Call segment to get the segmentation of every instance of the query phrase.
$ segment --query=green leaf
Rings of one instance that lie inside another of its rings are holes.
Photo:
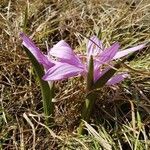
[[[41,90],[43,103],[44,113],[44,114],[46,118],[46,124],[48,125],[53,121],[52,116],[53,116],[54,108],[53,104],[52,99],[54,96],[53,83],[50,84],[52,85],[47,84],[49,83],[43,80],[42,79],[42,78],[44,74],[44,70],[42,66],[41,66],[33,55],[28,49],[24,47],[24,49],[27,55],[32,63],[34,70],[37,76],[37,78],[39,82]]]
[[[23,25],[23,32],[25,33],[27,29],[28,18],[29,8],[29,4],[27,3],[25,10],[24,14],[25,12],[24,16]]]
[[[88,66],[87,80],[87,91],[90,91],[93,85],[94,81],[93,73],[94,67],[93,60],[93,56],[90,56],[89,67]]]
[[[93,108],[95,103],[96,98],[97,94],[96,96],[94,92],[93,94],[86,98],[83,108],[82,113],[81,115],[82,119],[78,128],[78,133],[80,134],[84,134],[85,130],[84,129],[84,124],[83,120],[85,120],[87,122],[89,121],[91,114]],[[87,93],[91,91],[94,83],[93,70],[94,70],[93,57],[92,55],[90,58],[88,69],[87,78]]]

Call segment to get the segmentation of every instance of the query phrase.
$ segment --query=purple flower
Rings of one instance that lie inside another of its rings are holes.
[[[91,37],[88,43],[87,44],[87,49],[86,56],[77,55],[74,53],[72,48],[63,40],[60,41],[50,49],[47,55],[42,54],[40,51],[30,39],[22,33],[20,35],[23,40],[23,45],[30,50],[31,54],[32,53],[39,63],[43,65],[46,71],[45,75],[43,76],[43,80],[49,81],[62,80],[71,77],[75,76],[80,75],[86,76],[88,70],[87,70],[89,62],[90,56],[92,55],[94,59],[94,81],[95,81],[101,77],[110,67],[112,65],[112,61],[125,56],[128,54],[144,48],[145,44],[139,45],[135,47],[120,51],[119,50],[120,45],[117,42],[108,48],[104,48],[101,41],[95,36]],[[118,83],[128,76],[126,73],[122,73],[114,76],[107,82],[107,85],[110,85]],[[52,56],[55,60],[55,61],[49,57],[50,56]],[[107,67],[103,68],[106,63]],[[82,61],[86,58],[86,62]]]
[[[145,44],[139,45],[135,47],[120,51],[119,50],[120,45],[117,42],[108,48],[104,48],[101,41],[95,36],[91,37],[87,45],[87,47],[86,62],[82,62],[82,58],[84,57],[85,59],[85,56],[81,56],[77,55],[74,53],[72,48],[64,41],[63,40],[57,43],[54,47],[50,49],[49,54],[56,58],[57,58],[58,63],[55,64],[55,66],[49,69],[44,76],[43,79],[47,81],[52,80],[60,80],[79,75],[83,75],[86,76],[90,56],[92,55],[94,58],[94,81],[95,81],[101,77],[110,67],[107,67],[103,69],[103,65],[106,64],[110,64],[111,62],[112,61],[125,56],[128,54],[144,48]],[[120,74],[114,75],[107,83],[107,85],[112,85],[118,83],[128,76],[128,74],[126,73],[122,73]]]
[[[24,33],[20,33],[20,37],[21,37],[23,41],[22,43],[34,56],[40,64],[42,64],[45,69],[46,70],[47,70],[52,67],[54,66],[54,61],[51,59],[50,59],[48,55],[44,55],[40,50],[33,42],[30,38],[27,37]]]

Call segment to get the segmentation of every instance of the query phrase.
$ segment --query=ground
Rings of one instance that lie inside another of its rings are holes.
[[[125,150],[129,149],[140,150],[148,150],[150,146],[150,135],[149,133],[150,127],[150,52],[149,48],[150,28],[150,0],[106,0],[88,0],[90,1],[82,0],[73,1],[63,0],[35,0],[31,1],[27,0],[1,0],[0,9],[0,45],[1,49],[0,56],[0,89],[1,93],[0,102],[0,149],[37,149],[41,150],[48,149],[56,149],[69,150],[78,149],[93,150],[106,149]],[[86,50],[86,42],[89,37],[93,35],[98,35],[102,40],[104,44],[108,46],[117,40],[121,44],[122,49],[137,45],[143,43],[148,43],[144,49],[130,56],[122,66],[121,69],[129,73],[131,77],[123,82],[112,87],[105,87],[99,91],[99,97],[96,102],[89,124],[85,123],[88,135],[78,135],[76,130],[79,123],[82,106],[85,96],[85,84],[82,77],[73,78],[56,83],[55,98],[55,123],[53,127],[49,128],[44,124],[41,98],[41,94],[38,82],[31,64],[23,49],[19,35],[22,31],[32,38],[44,53],[46,53],[46,46],[51,47],[62,39],[66,40],[76,51],[84,53]]]

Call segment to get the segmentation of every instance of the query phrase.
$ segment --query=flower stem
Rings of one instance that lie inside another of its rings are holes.
[[[43,106],[44,112],[45,122],[47,126],[49,126],[53,123],[54,119],[53,121],[54,107],[54,102],[53,104],[52,99],[54,96],[54,87],[53,83],[50,83],[49,86],[45,80],[44,82],[42,81],[44,83],[40,84],[42,96]]]
[[[32,63],[34,70],[37,76],[38,81],[40,85],[42,96],[43,106],[44,112],[45,122],[47,126],[49,126],[53,123],[53,119],[54,105],[52,101],[52,99],[54,96],[54,87],[53,83],[47,84],[49,83],[43,80],[42,79],[42,78],[44,74],[44,70],[41,65],[40,65],[36,59],[29,50],[24,47],[24,49],[27,54],[29,58]]]
[[[97,96],[96,97],[96,93],[91,93],[93,94],[89,94],[86,99],[83,107],[83,111],[81,115],[81,119],[82,119],[79,126],[78,131],[79,134],[84,134],[85,130],[84,129],[84,124],[83,120],[87,122],[89,121],[92,110]],[[91,56],[89,61],[89,65],[87,77],[87,93],[89,93],[93,90],[92,89],[94,83],[93,70],[94,70],[93,57]]]
[[[82,116],[81,114],[82,119],[79,126],[78,131],[79,134],[84,134],[85,133],[84,124],[83,120],[87,122],[89,122],[90,116],[94,106],[97,95],[95,94],[90,94],[86,100],[85,101],[83,109]]]

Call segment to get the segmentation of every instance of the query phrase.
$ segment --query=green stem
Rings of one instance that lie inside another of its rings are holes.
[[[53,104],[52,99],[54,96],[54,87],[53,83],[50,83],[50,87],[46,81],[43,82],[43,79],[42,82],[40,84],[42,96],[43,105],[45,120],[46,125],[48,126],[52,125],[51,124],[54,120],[53,121],[54,107],[54,102]]]
[[[49,83],[49,85],[47,81],[42,80],[42,78],[44,74],[44,70],[30,51],[24,47],[24,49],[27,54],[29,58],[32,63],[33,67],[40,85],[42,96],[43,105],[45,120],[47,126],[51,126],[50,125],[53,121],[54,105],[52,101],[52,99],[54,96],[54,87],[53,83]]]
[[[81,121],[78,129],[78,133],[80,134],[84,134],[85,130],[84,129],[84,124],[83,120],[87,122],[89,121],[92,110],[96,99],[96,94],[94,93],[91,94],[90,93],[88,97],[87,95],[87,99],[86,99],[83,107],[83,111],[81,115],[82,120]],[[89,67],[87,77],[87,93],[91,92],[92,90],[93,84],[94,84],[93,69],[94,71],[93,57],[91,56],[89,63]]]
[[[82,119],[79,126],[78,131],[79,134],[84,134],[85,133],[84,124],[83,120],[87,122],[89,122],[90,116],[94,106],[97,95],[95,94],[93,94],[89,96],[85,101],[85,103],[83,109],[82,116],[81,114]]]

